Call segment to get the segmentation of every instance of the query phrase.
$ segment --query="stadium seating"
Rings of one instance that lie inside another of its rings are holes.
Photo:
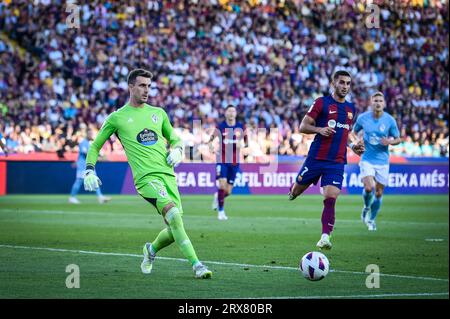
[[[177,130],[184,137],[186,146],[194,147],[204,161],[213,159],[204,143],[208,140],[207,128],[214,125],[229,103],[238,107],[241,120],[250,128],[266,128],[266,136],[256,136],[250,141],[251,155],[247,159],[252,162],[269,153],[270,146],[277,142],[279,155],[306,155],[312,137],[298,133],[299,122],[315,98],[329,91],[329,76],[338,68],[349,70],[355,76],[351,97],[360,112],[367,110],[368,96],[376,90],[383,90],[387,99],[387,109],[397,120],[405,141],[392,150],[396,156],[448,156],[448,50],[446,46],[448,30],[448,2],[430,1],[428,6],[402,6],[402,2],[395,2],[395,11],[381,5],[380,28],[367,28],[364,24],[367,14],[362,6],[350,0],[338,5],[331,1],[126,1],[118,2],[106,1],[79,1],[80,15],[80,28],[67,28],[65,2],[35,1],[3,2],[0,6],[0,24],[2,32],[0,39],[0,131],[10,152],[70,152],[74,150],[81,131],[89,127],[98,130],[107,114],[125,103],[127,96],[126,75],[132,68],[141,67],[151,70],[155,75],[149,103],[166,108]],[[104,148],[105,155],[123,152],[120,143],[114,139]],[[193,120],[201,120],[203,134],[192,133]],[[279,130],[271,134],[269,128]]]

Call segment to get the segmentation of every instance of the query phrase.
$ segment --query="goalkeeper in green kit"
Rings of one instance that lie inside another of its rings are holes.
[[[108,116],[102,126],[98,135],[90,147],[87,156],[84,186],[87,191],[95,191],[101,183],[95,172],[95,166],[100,149],[112,134],[116,134],[122,144],[132,171],[135,186],[138,193],[155,207],[162,216],[167,227],[161,231],[152,243],[146,243],[143,248],[144,258],[140,268],[144,274],[150,274],[157,252],[175,242],[187,259],[191,262],[196,278],[211,278],[212,272],[200,262],[196,255],[194,248],[185,231],[182,218],[183,211],[173,168],[181,162],[184,152],[182,142],[174,130],[164,109],[146,104],[152,77],[151,72],[141,69],[135,69],[128,74],[128,86],[130,94],[129,101],[122,107]]]

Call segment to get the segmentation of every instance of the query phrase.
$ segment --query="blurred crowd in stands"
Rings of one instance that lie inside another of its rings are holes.
[[[232,104],[238,108],[239,119],[252,129],[266,129],[266,133],[254,134],[249,141],[250,161],[259,161],[276,148],[279,155],[306,155],[313,137],[299,133],[299,123],[316,97],[330,93],[330,75],[338,69],[347,69],[353,76],[352,92],[348,99],[356,103],[359,113],[368,110],[368,96],[378,89],[385,93],[387,104],[386,110],[397,119],[404,142],[392,149],[394,155],[448,157],[449,151],[448,1],[375,1],[380,7],[378,27],[369,28],[367,22],[370,18],[364,1],[290,1],[250,0],[244,1],[208,0],[162,1],[76,1],[79,11],[79,27],[69,28],[70,10],[66,10],[69,1],[2,1],[0,9],[0,137],[10,153],[57,152],[62,157],[65,152],[76,151],[76,146],[88,128],[97,131],[108,114],[125,104],[128,96],[126,78],[129,71],[137,67],[151,70],[154,75],[148,104],[164,107],[193,157],[213,160],[206,143],[209,139],[208,128],[214,127],[222,118],[225,106]],[[120,142],[113,137],[105,146],[104,153],[123,152]],[[194,121],[201,121],[201,130],[193,128]]]

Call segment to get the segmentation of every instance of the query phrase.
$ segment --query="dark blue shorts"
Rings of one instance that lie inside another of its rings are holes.
[[[226,163],[217,163],[216,168],[216,179],[225,178],[227,179],[227,183],[233,185],[235,180],[236,175],[239,169],[239,165],[235,165]]]
[[[342,184],[344,176],[344,163],[336,163],[329,161],[318,160],[307,158],[304,163],[297,176],[296,182],[301,185],[308,185],[312,184],[316,185],[321,178],[321,187],[331,185],[336,187],[342,190]]]

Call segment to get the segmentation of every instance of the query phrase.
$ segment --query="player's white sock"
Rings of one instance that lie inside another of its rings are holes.
[[[212,207],[213,210],[217,210],[218,208],[218,194],[216,191],[213,198]]]

